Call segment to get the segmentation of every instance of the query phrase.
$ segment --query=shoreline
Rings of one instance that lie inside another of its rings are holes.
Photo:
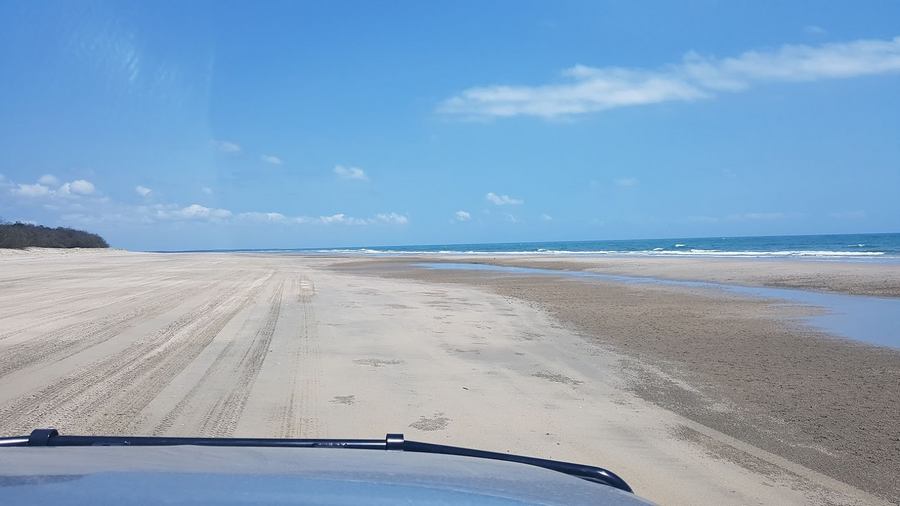
[[[807,313],[806,307],[782,307],[767,300],[731,294],[711,293],[709,289],[645,284],[635,285],[546,274],[537,275],[457,270],[429,270],[409,265],[423,260],[445,262],[447,258],[340,260],[332,268],[389,277],[476,287],[533,304],[588,340],[629,358],[620,364],[620,371],[631,380],[627,388],[635,395],[705,426],[814,470],[898,501],[900,486],[892,471],[900,466],[900,423],[895,420],[900,404],[895,394],[900,383],[900,350],[873,346],[834,337],[797,323],[794,318]],[[539,261],[478,258],[475,263],[547,268],[597,268],[596,264]],[[869,274],[832,278],[865,293]],[[685,430],[677,436],[701,441],[697,435]],[[674,273],[681,279],[691,269]],[[716,272],[707,271],[707,278],[716,278]]]
[[[583,271],[605,274],[652,278],[664,280],[709,282],[729,285],[783,288],[879,297],[900,297],[900,263],[886,262],[851,262],[834,260],[822,261],[747,258],[739,259],[716,257],[655,257],[651,258],[613,257],[594,258],[542,255],[509,257],[485,255],[411,255],[376,257],[347,256],[339,256],[342,262],[371,262],[407,264],[418,262],[451,263],[465,263],[571,271]]]

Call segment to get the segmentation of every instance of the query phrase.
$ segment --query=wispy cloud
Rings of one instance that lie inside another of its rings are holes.
[[[275,212],[246,212],[238,215],[239,219],[260,222],[285,223],[290,220],[283,214]]]
[[[807,25],[803,28],[805,32],[812,35],[823,35],[827,33],[827,30],[820,26],[816,25]]]
[[[471,214],[468,212],[463,210],[459,210],[454,213],[454,220],[458,222],[460,222],[469,221],[471,218]]]
[[[382,223],[404,225],[408,223],[408,217],[404,215],[392,212],[388,213],[380,213],[375,216],[375,220]]]
[[[212,188],[205,186],[204,186],[200,188],[201,192],[207,195],[212,195],[214,192]]]
[[[747,213],[732,214],[727,216],[727,219],[734,220],[777,220],[785,218],[785,214],[781,212],[749,212]]]
[[[38,183],[48,186],[56,186],[60,183],[59,179],[55,176],[51,174],[45,174],[38,179]]]
[[[716,58],[689,52],[678,62],[655,69],[576,66],[563,71],[569,82],[532,86],[498,85],[469,88],[441,103],[438,108],[440,113],[475,118],[530,116],[553,118],[597,112],[615,108],[678,101],[684,102],[710,98],[724,92],[739,92],[757,84],[773,82],[803,82],[900,72],[900,36],[886,40],[861,40],[815,46],[803,45],[785,45],[771,51],[749,51],[731,58]]]
[[[356,225],[364,225],[368,223],[368,221],[364,219],[355,218],[348,216],[343,213],[338,213],[328,216],[322,216],[318,218],[318,221],[324,224],[333,224]]]
[[[339,213],[327,216],[321,216],[317,218],[299,217],[294,219],[301,223],[318,223],[328,225],[336,224],[337,225],[355,225],[359,226],[364,225],[382,224],[395,225],[404,225],[408,224],[409,220],[407,216],[393,212],[388,213],[380,213],[370,218],[358,218]]]
[[[349,180],[357,180],[366,181],[369,179],[363,169],[356,167],[345,167],[341,165],[334,166],[333,172],[342,179]]]
[[[866,218],[867,214],[864,210],[856,210],[852,211],[848,211],[832,212],[827,215],[831,218],[845,220],[849,219],[851,220],[862,219]]]
[[[511,197],[507,195],[503,195],[497,194],[493,192],[488,192],[485,197],[488,201],[498,206],[509,205],[520,205],[524,203],[524,200],[522,199]]]
[[[410,221],[406,215],[393,212],[381,213],[365,218],[354,217],[343,213],[318,216],[290,216],[277,212],[259,212],[255,211],[235,213],[227,209],[207,207],[199,204],[194,204],[184,207],[171,204],[159,204],[154,206],[137,208],[144,211],[144,217],[152,220],[175,221],[205,221],[223,224],[236,224],[243,223],[295,225],[301,224],[324,225],[362,226],[375,225],[406,225]]]
[[[639,179],[632,177],[621,177],[623,178],[618,178],[613,181],[616,186],[627,188],[628,187],[636,187],[639,183]]]
[[[172,206],[158,206],[156,209],[156,217],[160,219],[169,220],[198,220],[219,221],[227,219],[231,217],[233,213],[226,209],[208,207],[197,204],[193,204],[180,208],[172,208]]]
[[[283,161],[278,157],[273,155],[261,155],[261,160],[264,162],[275,165],[282,165]]]
[[[552,216],[549,215],[545,213],[540,215],[540,219],[543,221],[548,222],[553,220]]]
[[[388,226],[406,226],[410,221],[408,215],[391,211],[378,213],[365,217],[355,217],[344,213],[316,216],[290,216],[282,213],[253,211],[236,213],[224,208],[209,207],[195,202],[186,206],[174,203],[144,202],[136,205],[125,202],[118,202],[97,193],[94,183],[84,180],[76,180],[62,184],[56,190],[42,183],[18,184],[0,175],[0,192],[24,198],[23,202],[57,213],[61,221],[73,223],[113,223],[200,222],[214,223],[220,226],[260,223],[291,225],[303,225]],[[141,196],[149,196],[153,190],[140,185],[133,190]]]
[[[773,221],[804,216],[802,214],[778,212],[746,212],[744,213],[734,213],[723,216],[695,215],[685,217],[679,221],[690,223],[696,223],[707,224],[736,222],[759,221]]]
[[[712,216],[700,215],[693,215],[691,216],[687,216],[683,221],[690,223],[717,223],[722,220],[717,217]]]
[[[338,213],[316,217],[306,216],[289,216],[276,212],[245,212],[237,215],[236,218],[241,221],[247,221],[259,223],[304,224],[333,225],[361,226],[370,225],[406,225],[409,221],[407,216],[395,212],[379,213],[369,218],[362,218],[350,216],[344,213]]]
[[[224,153],[232,153],[232,154],[241,152],[242,148],[239,144],[230,141],[220,140],[212,141],[213,145],[220,151]]]

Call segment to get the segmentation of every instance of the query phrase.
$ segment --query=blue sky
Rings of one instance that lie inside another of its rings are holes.
[[[115,246],[138,249],[255,248],[900,231],[900,2],[525,2],[53,2],[0,0],[0,217],[99,231]]]

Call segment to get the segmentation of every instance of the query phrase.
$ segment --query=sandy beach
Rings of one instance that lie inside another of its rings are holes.
[[[408,265],[410,261],[253,254],[152,254],[111,251],[53,253],[31,250],[0,255],[0,434],[19,434],[51,425],[66,433],[306,437],[379,437],[388,432],[403,432],[412,439],[561,459],[608,467],[623,476],[641,496],[664,504],[885,504],[900,500],[896,470],[900,465],[900,352],[834,339],[788,320],[804,309],[702,290],[648,285],[634,286],[548,277],[422,270]],[[515,259],[546,267],[606,269],[611,272],[813,288],[848,293],[898,295],[898,267],[833,263],[771,264],[762,274],[750,261],[626,262],[548,264],[546,259]]]

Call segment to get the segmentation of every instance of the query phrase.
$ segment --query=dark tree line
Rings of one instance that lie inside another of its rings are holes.
[[[62,227],[52,228],[44,226],[21,223],[12,223],[0,222],[0,248],[11,248],[20,249],[30,247],[59,248],[105,248],[109,247],[108,243],[99,235],[83,231]]]

